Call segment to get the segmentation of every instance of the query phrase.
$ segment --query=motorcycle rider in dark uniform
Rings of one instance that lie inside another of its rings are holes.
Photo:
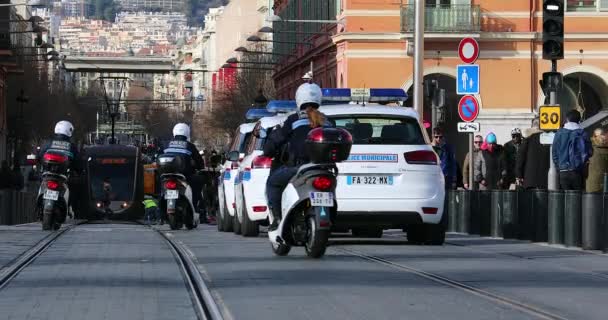
[[[38,157],[41,160],[45,153],[50,152],[62,154],[68,157],[70,164],[69,170],[73,173],[80,174],[82,167],[80,155],[76,144],[72,143],[71,140],[74,130],[73,125],[68,121],[59,121],[55,126],[54,135],[40,150]],[[68,187],[72,196],[69,197],[69,204],[75,212],[74,207],[77,207],[79,195],[79,189],[75,181],[73,176],[70,176],[68,180]]]
[[[194,207],[198,209],[198,203],[201,199],[202,185],[202,181],[195,176],[196,170],[200,170],[204,169],[204,161],[195,145],[190,142],[190,127],[184,123],[179,123],[174,126],[173,131],[174,140],[170,141],[167,147],[164,151],[165,154],[171,154],[180,155],[185,158],[186,167],[183,173],[186,178],[188,183],[192,189],[192,199]]]
[[[305,140],[309,132],[313,129],[319,127],[333,127],[333,124],[329,121],[325,115],[318,111],[321,104],[322,94],[320,87],[316,84],[304,83],[298,89],[296,93],[296,102],[299,108],[299,112],[291,115],[288,117],[281,128],[274,131],[269,135],[264,147],[264,156],[276,158],[281,156],[284,147],[287,147],[288,157],[287,164],[280,167],[272,171],[267,181],[266,189],[269,206],[273,215],[273,219],[269,229],[273,232],[278,227],[281,217],[281,200],[283,191],[300,166],[309,162],[309,160],[305,154]]]

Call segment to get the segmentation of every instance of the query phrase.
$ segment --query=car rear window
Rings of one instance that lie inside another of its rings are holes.
[[[336,127],[345,129],[349,131],[353,137],[353,143],[361,145],[422,145],[426,143],[417,120],[409,117],[381,116],[355,115],[350,116],[339,116],[330,118],[336,123]]]

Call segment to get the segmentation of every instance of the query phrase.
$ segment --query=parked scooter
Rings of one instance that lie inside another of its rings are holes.
[[[159,170],[160,172],[161,190],[160,205],[162,215],[167,219],[172,230],[176,230],[181,229],[184,224],[188,230],[198,227],[200,219],[199,215],[196,211],[192,201],[192,190],[184,174],[185,165],[184,160],[181,156],[164,154],[158,157]]]
[[[348,158],[352,144],[352,137],[348,131],[337,128],[317,128],[310,131],[306,140],[306,152],[311,162],[300,167],[283,192],[282,196],[281,221],[277,229],[268,233],[273,252],[277,255],[283,256],[288,254],[292,246],[304,246],[308,257],[319,258],[325,254],[333,218],[337,212],[337,203],[335,199],[336,180],[338,175],[338,169],[335,163],[343,161]],[[270,214],[271,224],[273,218]]]
[[[38,217],[42,222],[42,230],[58,230],[65,221],[68,214],[70,192],[68,187],[69,171],[69,157],[60,153],[47,152],[43,155],[42,164],[43,173],[36,204],[37,206]]]

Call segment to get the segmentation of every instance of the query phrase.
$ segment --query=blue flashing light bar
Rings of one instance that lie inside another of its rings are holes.
[[[268,117],[276,115],[275,114],[265,109],[250,109],[246,114],[245,116],[247,120],[258,120],[264,117]]]
[[[385,102],[406,101],[408,97],[407,93],[403,89],[397,88],[381,88],[359,89],[355,89],[357,93],[353,94],[354,89],[346,88],[327,88],[322,90],[323,96],[322,100],[325,102]]]
[[[297,111],[297,105],[295,100],[270,100],[266,106],[266,110],[270,112],[277,113],[287,113]]]

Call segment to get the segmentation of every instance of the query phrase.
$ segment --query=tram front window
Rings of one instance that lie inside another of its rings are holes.
[[[90,172],[91,188],[92,196],[95,201],[125,201],[130,200],[133,196],[134,173],[135,169],[133,161],[125,159],[111,159],[104,158],[100,159],[96,159],[90,163],[89,168]]]

